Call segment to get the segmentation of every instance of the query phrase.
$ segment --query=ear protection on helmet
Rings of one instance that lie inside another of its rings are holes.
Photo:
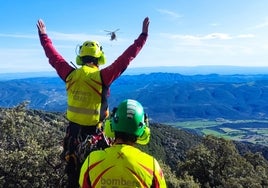
[[[144,116],[144,122],[145,126],[144,131],[141,136],[138,137],[136,143],[140,144],[141,145],[145,145],[149,143],[150,139],[150,134],[149,121],[148,114],[145,113]]]
[[[104,65],[106,61],[106,58],[103,51],[102,52],[102,53],[100,57],[98,59],[98,65]]]
[[[115,113],[117,109],[118,108],[113,108],[112,112],[110,113],[110,117],[106,119],[104,127],[104,132],[106,136],[110,138],[114,138],[115,136],[114,132],[112,128],[112,124],[111,126],[112,122],[111,122],[113,118],[115,122],[116,121],[118,121],[114,119]]]
[[[77,55],[76,60],[76,64],[79,65],[83,65],[83,61],[82,61],[80,56]]]
[[[137,139],[136,143],[141,145],[145,145],[149,143],[150,139],[150,128],[147,126],[146,126],[144,131],[142,135],[139,137]]]
[[[105,122],[104,127],[104,131],[105,135],[109,138],[115,138],[115,135],[113,130],[112,129],[111,123],[111,119],[107,119]]]

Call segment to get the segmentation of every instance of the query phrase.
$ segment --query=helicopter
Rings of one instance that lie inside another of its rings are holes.
[[[110,39],[111,41],[116,40],[117,37],[115,33],[119,30],[121,29],[117,29],[114,31],[103,30],[106,32],[108,32],[108,35],[110,35]]]

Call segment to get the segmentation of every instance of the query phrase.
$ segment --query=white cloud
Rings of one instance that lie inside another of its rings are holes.
[[[256,36],[253,34],[241,34],[236,37],[238,38],[254,38]]]
[[[215,27],[220,26],[220,24],[218,23],[212,23],[208,25]]]
[[[162,33],[161,35],[166,38],[173,39],[191,40],[201,41],[204,40],[216,40],[214,39],[223,40],[228,40],[242,38],[252,38],[256,36],[252,34],[246,34],[234,35],[230,35],[226,33],[212,33],[205,35],[186,35],[176,34]]]
[[[172,11],[164,9],[158,9],[156,10],[162,14],[167,15],[173,18],[180,18],[183,16]]]
[[[260,45],[258,40],[252,38],[256,37],[251,34],[246,34],[232,35],[225,33],[211,33],[203,35],[186,35],[176,34],[162,33],[157,41],[153,41],[154,44],[148,46],[154,46],[154,51],[158,51],[163,54],[167,54],[171,53],[177,56],[179,56],[178,59],[183,56],[187,54],[189,59],[196,59],[197,62],[199,58],[205,57],[209,60],[215,58],[215,62],[221,59],[236,57],[240,56],[244,58],[251,56],[255,56],[264,52],[262,45]],[[164,49],[160,47],[163,46],[169,46]],[[159,47],[159,49],[155,48]]]
[[[49,37],[53,40],[68,41],[84,41],[92,39],[92,40],[96,40],[100,42],[105,41],[109,41],[109,37],[101,35],[93,35],[82,33],[65,33],[55,32],[51,31],[53,32],[48,32]],[[12,34],[0,33],[0,38],[13,38],[30,39],[34,39],[38,38],[38,34],[31,35],[23,34]]]
[[[72,41],[83,41],[91,39],[94,40],[103,41],[107,40],[107,36],[96,35],[92,35],[83,33],[74,33],[70,34],[57,32],[50,32],[48,33],[51,39],[52,38],[53,40],[57,40]]]
[[[268,27],[268,18],[266,18],[263,22],[252,27],[251,29],[260,29],[266,27]]]
[[[7,38],[21,38],[32,39],[36,38],[36,35],[32,35],[18,34],[10,34],[0,33],[0,37]]]

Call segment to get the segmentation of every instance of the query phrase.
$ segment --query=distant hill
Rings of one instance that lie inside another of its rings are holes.
[[[141,102],[152,119],[157,122],[174,122],[187,119],[214,119],[218,118],[235,119],[267,119],[268,109],[268,75],[264,74],[250,75],[221,75],[217,74],[201,75],[185,75],[173,73],[150,73],[152,74],[128,75],[123,75],[114,82],[111,87],[111,94],[109,98],[109,103],[111,108],[117,106],[120,101],[127,98],[137,99]],[[12,107],[26,100],[30,101],[29,108],[51,111],[56,111],[63,112],[66,108],[66,95],[64,82],[57,77],[38,77],[31,78],[8,80],[0,82],[0,107]]]
[[[18,79],[32,78],[47,77],[56,77],[57,75],[58,74],[54,71],[52,72],[24,72],[8,73],[0,73],[0,80],[3,81]]]
[[[156,67],[137,67],[129,68],[122,74],[125,75],[135,75],[155,73],[175,73],[185,75],[207,75],[211,74],[228,75],[240,74],[245,75],[247,75],[268,74],[268,67],[252,67],[230,66],[178,66],[160,66]],[[54,71],[48,71],[44,72],[21,72],[1,73],[0,71],[0,80],[4,80],[21,79],[27,78],[48,77],[56,77],[57,73]]]
[[[244,119],[253,118],[251,119],[266,118],[268,109],[266,103],[268,95],[267,83],[268,75],[219,75],[215,74],[205,75],[199,75],[187,76],[178,74],[166,73],[153,73],[134,76],[127,75],[120,78],[112,86],[110,103],[114,104],[126,97],[139,100],[148,109],[148,113],[152,115],[157,122],[176,121],[195,118],[206,119],[224,118],[231,119]]]
[[[24,101],[30,101],[29,107],[33,109],[39,109],[43,110],[63,112],[65,110],[66,106],[65,86],[63,81],[57,77],[35,77],[37,78],[13,79],[15,80],[1,81],[0,84],[0,98],[1,96],[0,106],[5,107],[11,107],[15,106]]]
[[[216,74],[225,75],[242,74],[246,75],[253,74],[253,75],[260,74],[268,74],[268,67],[251,67],[231,66],[180,66],[161,66],[159,67],[142,67],[128,68],[125,72],[124,74],[127,75],[147,74],[154,73],[178,73],[184,75],[195,75],[202,74],[200,75]]]

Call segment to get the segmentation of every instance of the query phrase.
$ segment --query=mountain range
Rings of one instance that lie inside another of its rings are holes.
[[[202,65],[204,66],[167,66],[145,67],[131,67],[127,68],[123,74],[124,75],[135,75],[155,73],[176,73],[184,75],[207,75],[211,74],[228,75],[240,74],[245,75],[247,75],[268,74],[268,67],[261,67],[243,66],[245,67],[239,66],[206,66]],[[0,69],[0,80],[4,80],[19,79],[25,78],[48,77],[56,77],[57,73],[53,70],[53,71],[31,72],[14,72],[2,73]]]
[[[123,75],[116,80],[111,86],[109,101],[110,108],[117,106],[119,102],[127,98],[135,99],[141,102],[151,119],[156,122],[175,122],[183,120],[200,119],[215,119],[219,118],[230,119],[267,119],[268,109],[267,100],[268,102],[268,74],[234,74],[230,75],[216,74],[206,74],[186,75],[175,73],[154,72],[147,74],[135,74]],[[30,101],[29,108],[48,111],[61,112],[65,111],[66,107],[66,94],[64,82],[56,76],[51,76],[47,77],[41,77],[25,78],[4,80],[0,81],[0,107],[13,107],[24,101]]]

